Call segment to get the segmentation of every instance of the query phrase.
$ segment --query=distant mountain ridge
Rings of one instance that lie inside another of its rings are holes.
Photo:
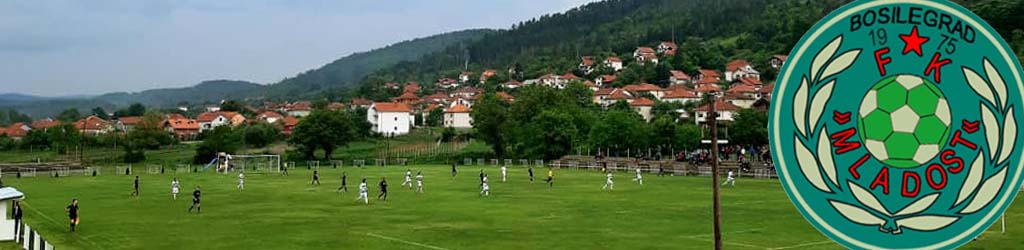
[[[300,73],[274,84],[266,85],[240,80],[219,80],[205,81],[190,87],[154,89],[137,92],[116,92],[82,98],[78,96],[66,97],[44,97],[14,93],[0,94],[0,108],[11,108],[36,118],[51,116],[68,108],[76,108],[85,113],[95,107],[101,107],[110,112],[137,102],[153,108],[173,108],[183,104],[191,104],[216,103],[222,100],[234,99],[239,100],[292,100],[308,98],[318,95],[323,89],[343,87],[356,84],[370,73],[402,62],[416,60],[427,54],[442,50],[460,43],[471,43],[497,31],[486,29],[471,29],[446,33],[404,41],[368,51],[354,53],[331,62],[319,68]]]

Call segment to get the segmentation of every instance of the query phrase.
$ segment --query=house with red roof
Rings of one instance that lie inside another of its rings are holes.
[[[514,89],[522,86],[523,84],[520,82],[513,79],[510,79],[510,80],[502,84],[502,88],[508,90]]]
[[[236,112],[222,111],[224,112],[206,112],[199,114],[195,120],[199,123],[200,130],[202,131],[211,130],[217,127],[226,125],[231,126],[237,126],[242,124],[247,120],[244,116]]]
[[[638,47],[633,54],[635,60],[637,64],[643,65],[647,62],[651,62],[657,65],[658,61],[657,52],[653,49],[649,47]]]
[[[289,116],[302,117],[308,116],[312,111],[312,103],[308,101],[299,101],[286,106],[285,111]]]
[[[56,127],[61,125],[61,122],[57,120],[50,118],[43,118],[45,119],[41,119],[33,121],[30,127],[44,131],[46,131],[51,128]]]
[[[470,116],[471,110],[470,108],[464,105],[460,104],[456,104],[451,107],[444,110],[443,122],[445,127],[462,128],[472,128],[472,117]]]
[[[409,133],[414,121],[412,109],[409,105],[402,103],[394,103],[376,102],[371,105],[367,112],[367,119],[372,125],[371,131],[387,136],[403,135]]]
[[[93,136],[103,134],[114,131],[115,127],[111,122],[105,120],[94,115],[81,119],[75,122],[74,126],[79,129],[81,134]]]
[[[459,81],[449,78],[445,77],[437,80],[436,85],[438,88],[449,89],[456,88],[460,86]]]
[[[689,75],[682,71],[676,70],[671,70],[669,80],[670,84],[674,85],[678,85],[689,84],[692,82],[692,78]]]
[[[300,120],[297,118],[293,116],[287,116],[283,118],[282,130],[281,133],[286,136],[290,136],[292,133],[295,127],[299,124]]]
[[[0,135],[4,135],[15,140],[19,140],[27,136],[28,132],[32,130],[32,128],[26,124],[22,122],[18,122],[10,125],[5,128],[0,128]]]
[[[785,62],[788,58],[788,56],[786,55],[774,55],[768,59],[768,65],[773,68],[776,69],[780,69]]]
[[[734,121],[734,116],[741,108],[738,107],[728,102],[727,102],[720,99],[715,101],[715,108],[719,115],[717,119],[720,122],[730,122]],[[706,104],[699,107],[694,110],[695,115],[697,119],[694,119],[697,124],[702,124],[707,122],[710,108],[710,104]]]
[[[659,43],[659,44],[656,48],[658,53],[664,55],[671,56],[675,55],[678,49],[678,45],[676,43],[668,41],[664,41]]]
[[[655,98],[660,99],[664,95],[666,91],[659,87],[655,85],[647,83],[637,83],[639,84],[634,84],[623,86],[622,90],[623,89],[630,92],[635,96],[639,96],[645,94],[652,94]]]
[[[651,110],[655,103],[654,101],[644,97],[640,97],[632,101],[630,105],[634,110],[642,116],[645,121],[650,121],[652,117]]]
[[[177,115],[179,116],[169,116],[167,120],[165,120],[163,125],[164,129],[173,135],[179,140],[185,141],[192,140],[196,139],[200,132],[200,127],[199,123],[195,120],[187,118],[183,116]]]
[[[592,56],[584,56],[580,58],[580,62],[578,66],[578,69],[585,74],[590,75],[588,74],[592,73],[595,68],[595,62]]]
[[[351,101],[351,105],[354,109],[356,107],[363,108],[369,108],[373,103],[373,102],[367,99],[363,98],[356,98]]]
[[[392,99],[393,102],[403,103],[409,105],[415,105],[421,102],[420,98],[415,94],[411,92],[406,92],[401,95]]]
[[[697,80],[700,84],[702,80],[704,83],[711,82],[716,82],[716,83],[721,80],[721,78],[720,74],[717,70],[705,69],[698,70]]]
[[[691,103],[700,102],[701,100],[700,96],[693,90],[685,87],[681,85],[675,85],[671,89],[660,99],[665,102],[674,102],[684,104]]]
[[[599,87],[602,87],[606,85],[611,85],[617,78],[617,76],[613,75],[602,75],[594,79],[595,84]]]
[[[465,71],[461,73],[460,72],[459,79],[458,77],[460,83],[468,83],[473,75],[474,75],[474,73],[470,71]]]
[[[486,83],[490,78],[496,76],[497,72],[497,71],[493,69],[489,69],[487,70],[486,70],[482,73],[481,74],[479,78],[479,83],[482,84]]]
[[[417,82],[411,81],[404,86],[404,88],[403,92],[410,93],[419,93],[419,92],[421,89],[420,85]]]
[[[128,117],[119,117],[116,124],[117,128],[122,131],[129,132],[131,131],[141,123],[144,117],[138,116],[130,116]]]
[[[273,124],[283,120],[284,116],[276,112],[270,111],[265,111],[257,115],[256,119],[259,121],[264,122],[269,124]]]
[[[607,57],[603,62],[603,63],[605,67],[613,69],[615,71],[620,71],[624,68],[623,61],[618,57],[613,56],[611,57]]]
[[[753,78],[760,79],[760,73],[756,70],[753,67],[750,63],[745,60],[741,59],[737,59],[730,62],[726,64],[725,79],[728,83],[738,79],[745,78]]]

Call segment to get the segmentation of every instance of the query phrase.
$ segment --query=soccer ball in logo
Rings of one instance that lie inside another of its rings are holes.
[[[872,156],[886,165],[899,168],[912,168],[920,166],[931,160],[939,153],[940,147],[946,140],[950,133],[950,110],[946,98],[936,86],[926,79],[913,75],[897,75],[882,79],[873,86],[865,96],[860,106],[858,125],[859,135],[865,146]]]

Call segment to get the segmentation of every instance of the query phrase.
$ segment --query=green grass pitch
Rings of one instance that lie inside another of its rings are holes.
[[[304,169],[291,170],[289,177],[272,174],[247,174],[245,191],[236,191],[237,174],[198,173],[180,174],[183,190],[178,200],[170,200],[170,181],[175,174],[141,174],[142,198],[130,198],[131,177],[106,172],[97,177],[76,176],[62,177],[5,178],[5,183],[26,192],[25,219],[60,249],[692,249],[712,249],[711,222],[711,179],[706,177],[662,177],[646,174],[643,187],[631,181],[633,173],[620,172],[615,174],[616,188],[613,192],[601,191],[605,176],[595,171],[556,169],[554,188],[549,189],[542,179],[547,170],[536,168],[537,182],[530,184],[524,167],[510,167],[508,183],[501,183],[499,168],[485,167],[491,179],[492,197],[479,198],[478,174],[481,167],[461,165],[458,177],[451,177],[448,166],[412,166],[413,172],[423,170],[425,178],[425,194],[417,195],[410,189],[400,187],[406,168],[399,166],[332,169],[322,168],[320,187],[310,186],[311,171]],[[722,188],[723,237],[725,249],[840,249],[810,226],[793,207],[777,180],[738,179],[736,187]],[[1024,210],[1019,199],[1009,210],[1007,234],[1000,234],[998,223],[965,249],[1017,249],[1024,244]],[[78,232],[68,233],[64,208],[73,196],[80,199],[81,223]],[[190,195],[194,185],[202,185],[203,194],[202,214],[189,214]],[[368,179],[371,200],[369,206],[356,202],[358,183],[363,176]],[[380,176],[387,176],[391,197],[385,202],[376,200]],[[336,193],[342,170],[349,172],[349,193]]]

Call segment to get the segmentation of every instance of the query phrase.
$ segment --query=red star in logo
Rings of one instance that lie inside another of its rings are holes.
[[[921,46],[929,40],[929,38],[920,36],[919,35],[917,26],[914,26],[910,34],[902,34],[898,36],[905,42],[905,46],[902,52],[904,55],[911,51],[913,51],[920,56],[924,56],[921,47]]]

